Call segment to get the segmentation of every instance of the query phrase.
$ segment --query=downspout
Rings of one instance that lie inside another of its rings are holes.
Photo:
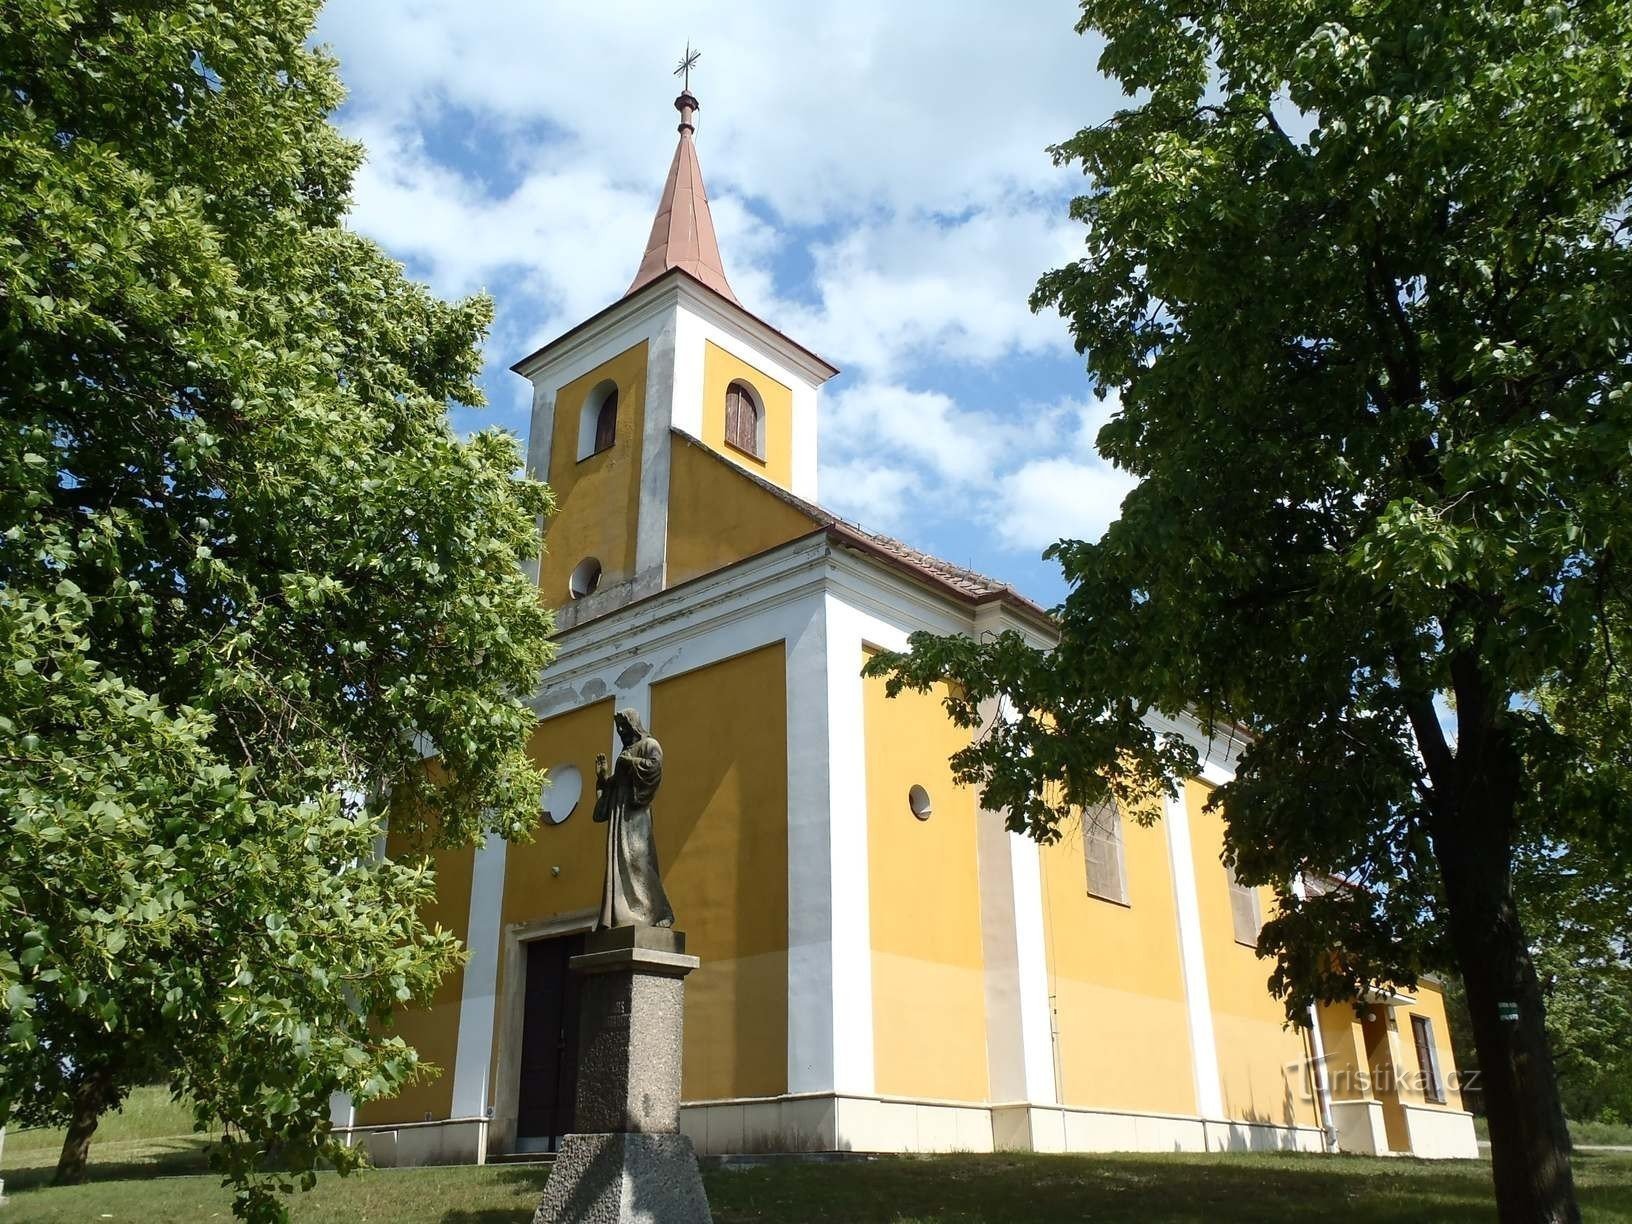
[[[1309,1042],[1316,1093],[1317,1111],[1322,1126],[1323,1150],[1328,1153],[1336,1152],[1336,1129],[1333,1117],[1324,1043],[1316,1004],[1312,1002],[1308,1006]],[[1294,893],[1301,902],[1307,897],[1303,878],[1301,874],[1294,879]]]

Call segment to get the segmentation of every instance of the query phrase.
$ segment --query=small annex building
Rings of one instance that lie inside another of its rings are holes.
[[[662,743],[668,768],[653,814],[666,889],[701,967],[687,980],[682,1125],[700,1151],[1310,1150],[1474,1156],[1472,1119],[1461,1107],[1439,986],[1322,1010],[1312,1031],[1288,1029],[1253,945],[1268,897],[1237,885],[1221,862],[1222,820],[1204,807],[1210,789],[1231,776],[1233,749],[1183,725],[1207,764],[1150,828],[1107,811],[1046,848],[1013,833],[953,776],[947,758],[966,741],[931,694],[886,699],[883,683],[860,675],[869,651],[904,648],[912,630],[974,635],[1009,629],[1044,647],[1055,640],[1049,615],[1013,589],[841,520],[819,506],[817,447],[821,389],[837,369],[739,304],[725,276],[694,144],[695,97],[680,96],[679,142],[640,267],[626,295],[513,366],[534,388],[528,464],[558,498],[536,570],[541,598],[557,609],[557,656],[538,685],[532,753],[551,779],[536,840],[440,853],[433,919],[467,942],[470,961],[399,1019],[399,1030],[441,1073],[385,1101],[335,1104],[335,1118],[383,1164],[448,1163],[551,1148],[573,1123],[575,1002],[566,964],[599,912],[605,831],[591,820],[595,756],[614,753],[613,709],[633,706]]]

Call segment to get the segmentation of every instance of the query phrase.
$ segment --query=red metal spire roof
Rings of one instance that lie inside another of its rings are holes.
[[[679,141],[640,267],[625,298],[677,266],[736,305],[740,305],[726,280],[693,138],[692,114],[701,106],[688,90],[676,98],[675,105],[681,116]]]

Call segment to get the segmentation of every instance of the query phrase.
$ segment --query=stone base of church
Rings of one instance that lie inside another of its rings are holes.
[[[715,1155],[763,1152],[987,1152],[1003,1150],[1061,1152],[1160,1151],[1324,1151],[1323,1131],[1313,1127],[1023,1103],[983,1104],[840,1094],[798,1094],[769,1098],[691,1103],[681,1107],[680,1126],[701,1153]]]
[[[1103,1152],[1126,1151],[1177,1152],[1251,1152],[1296,1151],[1319,1153],[1325,1150],[1325,1137],[1318,1127],[1173,1115],[1085,1109],[1046,1105],[1017,1104],[992,1107],[994,1142],[998,1150],[1026,1150],[1050,1152]]]
[[[1411,1150],[1409,1154],[1420,1158],[1435,1159],[1476,1159],[1480,1152],[1472,1114],[1467,1112],[1402,1103]]]
[[[1298,1151],[1319,1153],[1325,1149],[1322,1131],[1312,1127],[1027,1103],[985,1104],[826,1093],[688,1103],[680,1107],[680,1130],[702,1155],[819,1152],[937,1152]],[[502,1151],[488,1152],[488,1123],[482,1118],[350,1128],[346,1141],[365,1146],[373,1164],[380,1167],[480,1163]],[[1468,1158],[1478,1152],[1470,1114],[1458,1110],[1411,1107],[1407,1119],[1413,1155],[1422,1158]],[[1339,1150],[1388,1154],[1379,1117],[1374,1148],[1357,1141],[1352,1113],[1375,1102],[1333,1102]]]
[[[348,1146],[360,1146],[367,1153],[370,1165],[385,1168],[486,1163],[489,1125],[486,1119],[473,1118],[341,1128],[337,1133]]]

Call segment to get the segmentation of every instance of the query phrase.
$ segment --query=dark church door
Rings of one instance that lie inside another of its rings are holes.
[[[572,1130],[577,1076],[578,991],[575,976],[568,971],[568,959],[584,950],[583,935],[534,940],[526,943],[526,969],[516,1143],[517,1151],[555,1151],[560,1138]]]

